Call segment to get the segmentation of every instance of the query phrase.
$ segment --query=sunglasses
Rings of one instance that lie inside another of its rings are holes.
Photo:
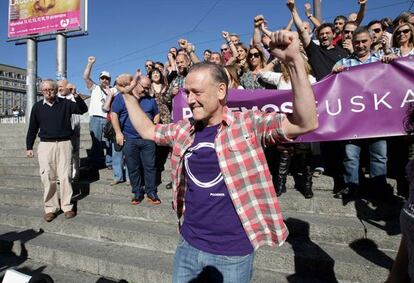
[[[396,36],[398,36],[402,34],[402,33],[407,34],[410,32],[410,29],[405,29],[403,30],[399,30],[395,32],[396,34]]]
[[[109,77],[103,76],[99,78],[102,80],[108,80],[109,82],[110,78]]]
[[[147,65],[144,66],[146,67],[153,67],[153,65],[149,64]]]
[[[256,52],[258,53],[249,53],[249,58],[254,58],[252,57],[259,58],[260,58],[260,53]]]
[[[144,91],[149,91],[150,90],[150,86],[144,87],[139,81],[138,83],[141,87],[142,89],[143,87]]]
[[[373,29],[371,30],[375,33],[380,33],[382,31],[381,28],[375,28],[377,29]]]
[[[227,48],[223,48],[221,49],[222,53],[223,51],[227,51],[229,49]]]
[[[354,32],[350,30],[344,30],[343,33],[346,34],[351,34]]]

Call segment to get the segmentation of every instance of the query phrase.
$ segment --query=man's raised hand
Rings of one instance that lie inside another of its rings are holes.
[[[272,54],[273,55],[286,64],[291,62],[299,58],[302,58],[300,52],[299,45],[299,41],[298,34],[296,33],[284,30],[282,30],[271,33],[271,41],[269,47]]]
[[[96,60],[97,59],[93,56],[89,56],[88,59],[88,63],[93,64]]]
[[[286,4],[290,11],[294,11],[292,10],[295,9],[295,0],[287,0]]]

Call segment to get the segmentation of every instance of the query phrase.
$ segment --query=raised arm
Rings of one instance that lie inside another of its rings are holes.
[[[287,0],[287,5],[289,9],[291,12],[293,20],[300,37],[305,48],[310,44],[311,40],[309,33],[304,29],[302,20],[299,15],[295,4],[295,0]]]
[[[237,54],[238,54],[237,50],[235,46],[231,40],[228,32],[226,31],[222,31],[222,36],[227,43],[228,47],[229,46],[232,53],[232,57],[227,61],[226,65],[230,65],[235,63],[237,60]]]
[[[193,63],[195,64],[199,62],[200,62],[199,59],[195,53],[195,47],[185,39],[180,39],[178,42],[179,46],[184,50],[185,50]]]
[[[366,4],[368,0],[358,0],[358,2],[360,6],[360,8],[358,12],[357,17],[355,21],[358,25],[359,26],[362,22],[365,15],[366,9]]]
[[[282,30],[272,33],[270,46],[271,54],[278,58],[283,63],[287,69],[291,80],[293,96],[293,113],[286,118],[282,123],[282,127],[286,135],[291,138],[295,137],[313,130],[318,127],[318,121],[314,95],[306,73],[304,61],[300,53],[299,40],[297,34],[295,33]]]
[[[304,4],[305,8],[305,14],[307,17],[313,24],[316,28],[320,26],[321,24],[320,20],[314,16],[313,16],[312,12],[312,8],[310,3],[306,3]]]
[[[89,56],[88,59],[87,64],[84,71],[83,78],[86,84],[86,86],[89,90],[94,84],[90,77],[93,64],[95,63],[96,59],[94,56]]]
[[[260,28],[265,22],[264,16],[262,15],[258,15],[254,17],[254,25],[253,40],[253,45],[257,47],[257,46],[261,46],[261,32]]]

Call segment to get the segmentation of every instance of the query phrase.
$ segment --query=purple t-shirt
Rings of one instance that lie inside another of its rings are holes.
[[[230,256],[240,256],[249,254],[253,252],[253,248],[237,214],[230,197],[220,169],[216,152],[214,146],[214,140],[218,132],[219,125],[206,127],[196,131],[194,141],[192,145],[185,154],[184,160],[187,188],[185,195],[185,208],[184,221],[181,229],[181,233],[184,239],[191,245],[200,250],[214,254]]]

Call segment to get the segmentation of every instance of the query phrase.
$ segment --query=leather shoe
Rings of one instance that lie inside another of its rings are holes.
[[[43,217],[46,222],[50,222],[54,220],[57,216],[57,215],[58,214],[52,212],[44,214],[44,216]]]
[[[64,212],[64,215],[66,219],[69,219],[75,217],[76,215],[75,211],[71,210],[72,211],[68,211]]]

